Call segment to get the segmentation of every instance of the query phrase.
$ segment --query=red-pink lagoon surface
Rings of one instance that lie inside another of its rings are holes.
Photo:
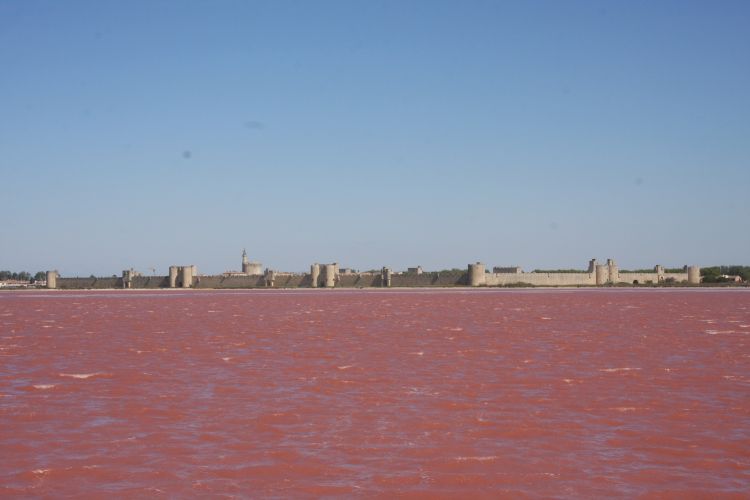
[[[743,496],[750,491],[750,293],[739,291],[662,290],[452,291],[320,291],[29,292],[0,294],[0,496],[221,496],[494,496],[631,497],[643,494]]]

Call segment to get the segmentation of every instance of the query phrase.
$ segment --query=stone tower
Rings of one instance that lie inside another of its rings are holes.
[[[242,259],[242,266],[241,268],[243,273],[248,274],[250,269],[250,264],[246,251],[247,250],[243,248]]]

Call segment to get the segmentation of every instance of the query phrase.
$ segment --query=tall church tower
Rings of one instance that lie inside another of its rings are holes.
[[[247,274],[250,270],[250,263],[245,249],[243,249],[242,258],[242,272]]]

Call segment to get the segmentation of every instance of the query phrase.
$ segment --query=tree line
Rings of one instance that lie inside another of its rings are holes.
[[[730,281],[728,278],[722,278],[722,275],[736,276],[740,276],[743,281],[750,281],[750,266],[732,265],[730,266],[713,266],[701,268],[702,281],[705,283],[718,283]]]
[[[25,271],[17,272],[13,272],[6,270],[2,270],[0,273],[0,281],[11,280],[27,281],[31,282],[42,281],[46,280],[46,272],[42,271],[38,272],[32,276],[29,272]]]

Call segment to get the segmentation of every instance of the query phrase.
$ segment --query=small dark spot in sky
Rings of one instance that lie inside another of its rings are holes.
[[[644,184],[645,181],[644,180],[642,177],[637,177],[634,181],[634,182],[636,186],[640,186]]]
[[[264,129],[264,125],[263,123],[259,121],[250,120],[244,122],[244,127],[251,130],[260,130]]]
[[[184,152],[183,150],[182,157],[185,159],[190,159],[192,156],[192,154],[190,150],[185,150]]]
[[[558,223],[553,221],[549,223],[549,229],[552,230],[557,230],[558,228]]]

